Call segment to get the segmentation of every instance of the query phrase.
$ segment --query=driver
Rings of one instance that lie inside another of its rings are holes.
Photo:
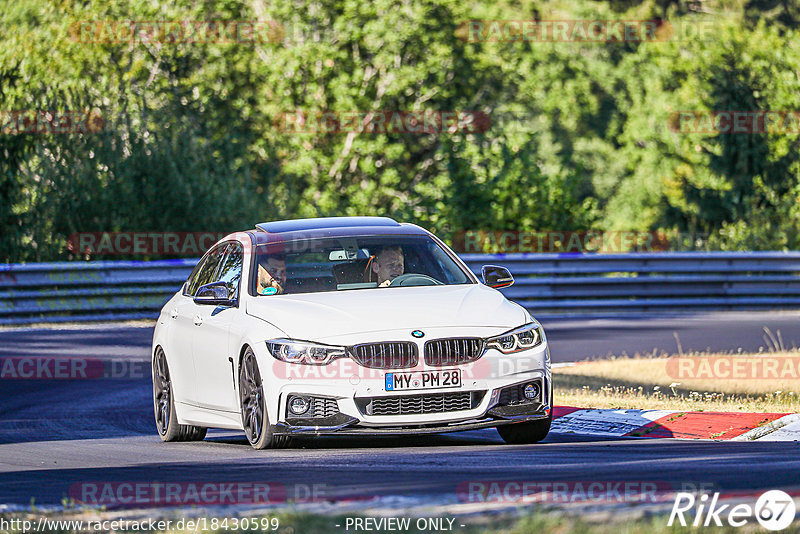
[[[404,273],[404,257],[401,247],[397,246],[392,246],[383,248],[376,252],[375,257],[371,265],[372,269],[376,274],[378,279],[378,287],[386,287],[390,285],[393,279]]]
[[[285,258],[281,255],[270,255],[259,258],[258,263],[258,286],[257,290],[258,294],[284,294],[283,286],[285,285],[287,277],[286,264]],[[275,292],[270,289],[274,288]]]

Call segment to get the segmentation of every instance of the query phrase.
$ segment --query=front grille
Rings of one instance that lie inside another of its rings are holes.
[[[425,345],[425,362],[430,366],[435,366],[439,367],[444,366],[457,365],[471,362],[480,358],[484,352],[485,342],[480,338],[449,338],[428,341]]]
[[[356,403],[362,414],[380,416],[445,413],[474,409],[479,405],[484,396],[484,392],[475,391],[471,392],[459,392],[368,398],[357,398]]]
[[[382,369],[398,369],[415,367],[418,363],[418,357],[417,344],[410,342],[383,342],[379,343],[363,344],[352,347],[351,352],[355,360],[364,367]]]

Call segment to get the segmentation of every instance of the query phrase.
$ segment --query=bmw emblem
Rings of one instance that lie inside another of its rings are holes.
[[[411,332],[411,335],[416,338],[420,338],[424,337],[425,333],[420,330],[415,330]]]

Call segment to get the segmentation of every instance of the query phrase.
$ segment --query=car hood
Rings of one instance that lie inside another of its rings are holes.
[[[245,311],[278,327],[293,339],[321,341],[328,337],[369,332],[402,329],[420,329],[438,327],[486,327],[511,328],[523,324],[527,319],[527,314],[521,307],[509,301],[498,291],[480,284],[366,289],[267,297],[263,296],[248,300]]]

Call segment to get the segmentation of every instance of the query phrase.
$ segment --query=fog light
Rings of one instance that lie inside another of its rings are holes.
[[[527,384],[524,388],[524,396],[528,399],[534,399],[538,397],[540,389],[537,384]]]
[[[295,396],[290,399],[289,403],[289,407],[291,412],[296,415],[301,415],[307,412],[309,408],[309,403],[307,399],[299,396]]]

